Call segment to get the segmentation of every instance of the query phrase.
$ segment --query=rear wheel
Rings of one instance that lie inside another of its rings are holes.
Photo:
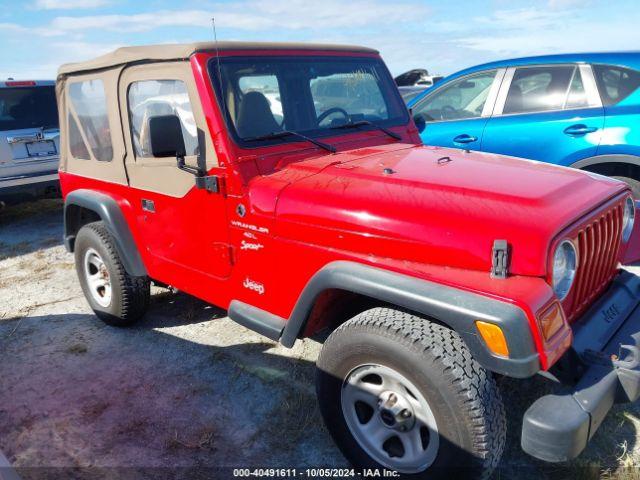
[[[385,308],[376,308],[360,314],[338,328],[326,341],[318,360],[316,386],[321,411],[328,429],[342,452],[356,468],[388,468],[414,478],[437,478],[463,475],[467,478],[486,478],[497,465],[504,448],[506,425],[504,410],[498,389],[491,375],[476,362],[460,337],[450,329],[407,313]]]
[[[95,222],[83,226],[78,233],[75,242],[75,265],[82,289],[86,298],[96,315],[106,323],[115,326],[125,326],[132,323],[144,315],[149,304],[150,292],[150,283],[148,278],[129,275],[125,269],[115,246],[114,239],[102,222]]]

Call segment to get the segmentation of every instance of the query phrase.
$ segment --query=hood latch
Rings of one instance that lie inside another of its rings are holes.
[[[509,243],[505,240],[494,240],[492,251],[492,261],[491,278],[498,278],[502,279],[507,278],[510,258],[509,251]]]

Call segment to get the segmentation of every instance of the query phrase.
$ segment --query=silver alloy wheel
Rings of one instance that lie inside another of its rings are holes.
[[[341,394],[342,411],[349,429],[358,443],[371,458],[385,467],[404,473],[415,473],[423,471],[435,461],[439,446],[439,438],[436,420],[425,398],[415,386],[405,377],[393,369],[379,365],[362,365],[352,370],[343,383]]]
[[[84,271],[87,285],[93,299],[101,306],[106,308],[111,304],[112,292],[110,277],[106,265],[98,252],[90,247],[86,252],[84,258]]]

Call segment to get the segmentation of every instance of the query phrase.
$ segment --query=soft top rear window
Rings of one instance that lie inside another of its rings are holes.
[[[43,127],[48,128],[58,128],[58,114],[54,86],[34,86],[30,87],[18,87],[0,88],[0,130],[12,130]]]
[[[275,139],[262,139],[262,137],[285,131],[295,131],[314,138],[331,135],[344,134],[355,130],[336,130],[332,128],[349,123],[366,121],[382,127],[405,125],[408,121],[407,110],[385,65],[380,59],[362,56],[262,56],[258,57],[221,57],[219,65],[217,59],[212,59],[209,65],[210,73],[229,128],[237,142],[246,147],[251,147],[299,139],[295,137],[282,136]]]

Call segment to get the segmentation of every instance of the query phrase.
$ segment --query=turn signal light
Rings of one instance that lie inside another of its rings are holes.
[[[501,328],[494,324],[481,321],[476,321],[476,326],[487,346],[496,355],[507,357],[509,356],[509,352],[506,340],[503,332]]]
[[[564,318],[560,304],[558,302],[554,302],[551,306],[540,315],[539,315],[538,319],[541,331],[545,340],[548,341],[561,329],[564,323]]]

